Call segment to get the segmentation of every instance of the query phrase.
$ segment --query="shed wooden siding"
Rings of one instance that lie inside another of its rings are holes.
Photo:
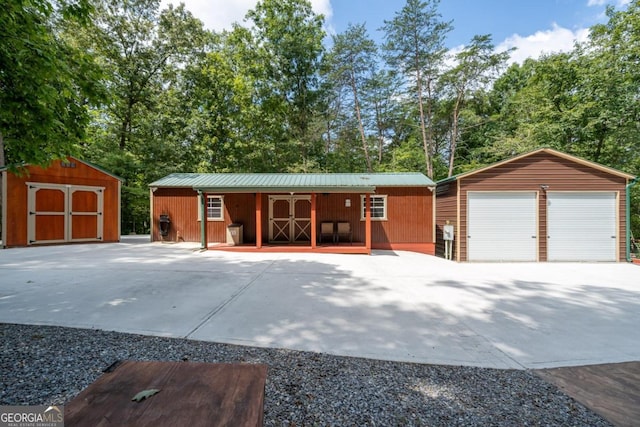
[[[194,190],[187,188],[158,188],[152,195],[152,216],[153,226],[151,231],[152,241],[170,241],[175,242],[180,241],[201,242],[201,229],[199,215],[198,193]],[[209,195],[220,195],[224,197],[224,220],[207,220],[207,234],[209,242],[226,242],[226,226],[235,222],[243,224],[245,242],[255,242],[255,196],[251,194],[216,194],[212,193]],[[162,214],[169,215],[171,221],[168,236],[161,236],[159,232],[159,219]]]
[[[433,227],[433,201],[432,192],[427,188],[380,188],[375,194],[387,196],[388,219],[384,221],[372,221],[372,243],[382,247],[391,243],[426,244],[434,244]],[[158,188],[152,195],[152,241],[200,241],[200,224],[198,220],[198,212],[197,191],[185,188]],[[351,223],[353,232],[353,242],[365,243],[365,221],[361,219],[361,193],[316,193],[317,233],[320,233],[320,223],[324,221],[345,221]],[[225,211],[224,221],[208,221],[207,230],[209,242],[226,242],[226,226],[234,222],[243,224],[244,243],[256,243],[255,210],[255,194],[223,194]],[[262,194],[262,241],[268,243],[269,205],[268,197],[278,193]],[[162,213],[170,216],[171,224],[168,236],[162,237],[159,233],[159,217]],[[345,199],[351,199],[351,207],[345,207]]]
[[[434,243],[433,232],[433,198],[432,193],[428,188],[420,187],[385,187],[377,189],[375,195],[387,195],[387,221],[372,220],[372,244],[405,243]],[[365,242],[365,221],[361,219],[361,194],[336,193],[338,194],[317,194],[317,210],[318,234],[320,230],[320,222],[326,221],[341,222],[351,222],[354,242]],[[346,198],[351,200],[351,207],[345,207]]]
[[[376,191],[377,195],[387,195],[388,221],[372,221],[372,243],[435,243],[434,228],[434,200],[432,191],[424,187],[405,187],[401,188],[381,188]],[[364,232],[364,221],[361,221],[362,232]],[[377,245],[373,247],[386,247]]]
[[[48,169],[36,166],[28,166],[25,174],[19,176],[13,173],[5,172],[7,196],[6,217],[2,219],[6,222],[6,234],[3,238],[5,247],[27,246],[27,207],[28,191],[27,182],[83,186],[104,187],[103,226],[103,242],[117,242],[120,238],[120,181],[116,178],[80,161],[71,160],[76,167],[61,167],[61,161],[54,161]],[[56,201],[44,198],[39,202],[55,205]],[[81,207],[77,205],[73,205],[74,210]],[[59,196],[58,192],[51,192],[55,196]],[[84,233],[79,229],[77,233]],[[41,228],[40,233],[45,232]]]
[[[539,193],[538,201],[539,231],[538,248],[540,261],[547,261],[547,235],[546,222],[547,202],[546,193],[541,190],[541,185],[548,185],[548,191],[618,191],[618,229],[620,261],[625,259],[625,191],[626,179],[589,166],[544,152],[540,152],[459,179],[460,191],[459,197],[460,209],[460,229],[456,237],[459,241],[459,261],[467,261],[467,200],[469,191],[535,191]]]

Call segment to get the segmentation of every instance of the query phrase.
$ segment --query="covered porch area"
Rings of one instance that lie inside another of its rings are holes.
[[[296,192],[299,188],[290,187],[288,192],[225,193],[223,189],[199,189],[200,199],[200,218],[206,218],[209,214],[210,206],[208,202],[212,197],[224,200],[229,231],[226,233],[240,233],[240,237],[228,235],[226,243],[212,243],[209,224],[201,220],[201,249],[245,252],[307,252],[353,254],[370,254],[372,245],[372,229],[371,198],[363,196],[372,194],[375,189],[368,187],[357,188],[358,192],[353,193],[354,188],[335,188],[329,193],[326,188],[321,194],[315,191],[307,192]]]

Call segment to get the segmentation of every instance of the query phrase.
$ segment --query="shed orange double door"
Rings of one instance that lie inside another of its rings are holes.
[[[70,185],[28,182],[28,189],[27,236],[29,245],[68,242],[101,241],[103,234],[103,219],[104,187]]]

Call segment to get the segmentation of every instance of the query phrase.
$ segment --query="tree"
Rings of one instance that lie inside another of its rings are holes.
[[[103,69],[102,83],[109,93],[105,102],[93,106],[87,141],[83,146],[84,156],[125,179],[122,200],[122,228],[124,232],[133,231],[149,217],[145,213],[148,209],[147,184],[156,178],[179,168],[182,146],[180,141],[173,137],[177,134],[166,123],[174,118],[165,113],[171,105],[171,99],[165,96],[171,94],[181,70],[190,59],[202,53],[207,37],[200,22],[181,6],[159,11],[159,0],[98,0],[91,29],[68,28],[68,36],[86,51],[93,52]]]
[[[86,106],[87,100],[97,96],[91,81],[94,72],[90,58],[75,49],[60,37],[59,30],[62,21],[76,21],[80,26],[85,24],[92,10],[87,0],[72,2],[60,1],[54,5],[46,0],[9,1],[0,8],[0,101],[0,169],[6,165],[16,172],[24,163],[46,165],[54,159],[65,157],[76,152],[77,145],[84,137],[86,124],[89,118]],[[2,184],[0,175],[0,213],[2,197]]]
[[[385,69],[380,70],[373,68],[370,76],[366,81],[364,93],[364,101],[373,111],[370,115],[371,127],[375,129],[377,144],[377,161],[378,165],[382,164],[385,151],[394,135],[394,127],[398,119],[400,109],[396,99],[399,95],[399,83],[395,73]],[[422,168],[412,169],[419,170]]]
[[[61,158],[76,152],[76,145],[83,139],[85,128],[89,118],[86,106],[87,99],[95,96],[90,79],[92,75],[90,60],[60,38],[59,29],[61,21],[74,21],[81,25],[85,24],[92,10],[87,0],[72,2],[61,1],[55,5],[46,0],[9,1],[0,8],[0,110],[0,168],[7,162],[12,169],[25,163],[45,165],[55,158]]]
[[[430,177],[434,177],[433,160],[436,153],[434,129],[435,100],[434,87],[443,67],[446,50],[444,46],[444,42],[446,35],[452,28],[451,22],[441,21],[437,8],[440,0],[407,0],[406,4],[391,21],[385,21],[383,28],[385,32],[385,43],[383,47],[386,53],[385,57],[391,69],[395,69],[402,73],[408,86],[412,89],[418,106],[419,116],[419,122],[425,158],[426,173]]]
[[[368,36],[364,24],[353,25],[349,24],[345,32],[333,37],[333,47],[329,55],[329,59],[331,71],[329,75],[335,90],[341,92],[346,89],[351,94],[346,102],[352,107],[366,165],[367,172],[373,171],[368,139],[366,134],[362,106],[362,93],[366,85],[370,83],[372,70],[375,70],[377,49],[374,42]]]
[[[493,80],[503,68],[509,56],[509,52],[494,53],[495,47],[491,41],[491,35],[474,36],[470,43],[454,56],[455,65],[442,76],[442,83],[448,92],[452,101],[451,112],[451,129],[449,134],[448,167],[448,177],[453,175],[456,150],[459,139],[461,113],[469,98],[474,92],[487,90]]]
[[[313,12],[311,4],[308,0],[262,0],[246,16],[254,23],[253,32],[256,56],[254,65],[261,64],[253,70],[263,74],[253,76],[258,87],[259,102],[271,116],[270,131],[264,137],[269,138],[274,150],[274,159],[279,162],[279,168],[285,168],[297,163],[304,163],[315,149],[311,144],[314,139],[309,133],[318,99],[318,78],[322,55],[324,50],[322,42],[325,36],[323,28],[324,17]]]
[[[582,61],[580,65],[586,90],[581,93],[581,104],[585,106],[585,114],[589,118],[585,123],[590,143],[584,147],[584,152],[590,158],[596,161],[616,165],[620,168],[638,174],[640,151],[640,80],[638,70],[638,64],[640,60],[640,0],[630,2],[626,10],[616,10],[612,7],[607,8],[608,23],[592,26],[589,39],[585,46],[578,46],[576,53]]]

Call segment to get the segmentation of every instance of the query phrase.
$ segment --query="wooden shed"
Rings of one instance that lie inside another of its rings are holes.
[[[460,261],[621,261],[625,260],[626,224],[626,185],[635,178],[629,174],[554,150],[543,148],[477,170],[464,173],[439,181],[436,192],[437,255],[444,254],[443,228],[448,220],[454,227],[453,259]]]
[[[117,242],[120,238],[120,203],[121,179],[93,165],[69,156],[66,160],[54,160],[49,167],[25,166],[20,174],[11,173],[7,168],[2,169],[2,247],[8,247],[79,242]]]
[[[150,184],[151,194],[152,241],[188,241],[201,242],[202,247],[235,250],[311,251],[349,253],[370,253],[371,249],[409,250],[432,254],[435,252],[435,233],[433,193],[436,184],[420,173],[327,174],[171,174]]]

